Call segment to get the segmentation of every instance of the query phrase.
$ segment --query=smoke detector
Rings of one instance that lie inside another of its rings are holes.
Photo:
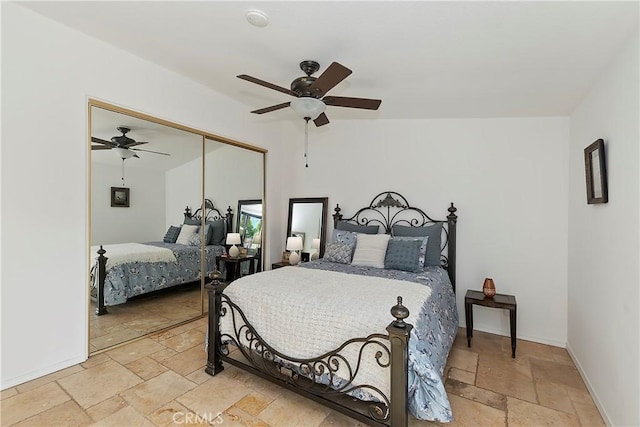
[[[251,9],[246,12],[246,18],[249,23],[257,27],[265,27],[268,23],[268,19],[267,15],[263,12],[259,10],[255,9]]]

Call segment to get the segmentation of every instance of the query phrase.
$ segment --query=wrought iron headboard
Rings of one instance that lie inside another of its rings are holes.
[[[449,214],[445,220],[437,220],[430,217],[421,209],[410,205],[406,198],[397,192],[385,191],[375,196],[369,205],[358,210],[352,217],[345,219],[341,213],[341,208],[337,204],[333,216],[335,229],[339,221],[343,221],[363,225],[381,225],[386,234],[390,234],[394,225],[402,225],[414,227],[420,227],[431,224],[442,223],[444,236],[441,248],[441,266],[447,270],[455,293],[456,269],[456,237],[457,209],[452,202],[448,210]]]
[[[205,221],[214,221],[222,219],[226,221],[226,233],[232,232],[233,218],[234,214],[230,206],[228,207],[226,215],[223,215],[214,205],[210,199],[205,199],[204,207],[198,208],[195,212],[191,213],[190,207],[186,206],[184,214],[185,218],[201,221],[204,216]]]

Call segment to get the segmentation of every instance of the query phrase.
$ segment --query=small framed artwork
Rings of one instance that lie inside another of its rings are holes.
[[[285,262],[289,262],[290,254],[292,254],[288,251],[284,251],[282,254],[282,261]]]
[[[584,151],[586,181],[587,203],[591,204],[608,203],[608,198],[606,163],[605,152],[603,139],[598,139],[587,147]]]
[[[130,189],[123,187],[111,187],[111,207],[129,207],[130,203]]]

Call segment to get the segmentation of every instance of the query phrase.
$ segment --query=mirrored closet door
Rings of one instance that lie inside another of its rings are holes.
[[[226,234],[235,230],[234,211],[239,199],[249,197],[261,198],[264,180],[263,151],[182,126],[97,101],[90,101],[89,107],[91,150],[91,183],[89,286],[90,290],[89,313],[90,354],[200,317],[207,312],[204,284],[207,274],[216,264],[216,258],[226,253]]]

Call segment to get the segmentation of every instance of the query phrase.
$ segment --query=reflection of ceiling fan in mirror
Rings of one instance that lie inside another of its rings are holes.
[[[124,160],[133,157],[140,158],[135,152],[136,151],[146,152],[168,156],[171,154],[137,148],[131,148],[135,146],[148,143],[135,140],[125,135],[132,130],[128,127],[120,126],[116,129],[123,134],[112,137],[110,141],[105,140],[94,137],[91,137],[91,141],[102,145],[92,145],[91,150],[114,150],[118,156]]]
[[[291,101],[252,111],[255,114],[263,114],[291,106],[305,121],[313,120],[316,126],[322,126],[328,124],[329,120],[324,111],[326,106],[332,106],[362,109],[377,110],[381,103],[380,99],[355,98],[351,97],[325,96],[325,94],[351,74],[351,70],[334,61],[318,78],[310,76],[318,71],[320,66],[316,61],[307,60],[300,62],[300,67],[306,75],[293,80],[289,89],[284,88],[248,75],[238,75],[239,78],[297,98]]]

